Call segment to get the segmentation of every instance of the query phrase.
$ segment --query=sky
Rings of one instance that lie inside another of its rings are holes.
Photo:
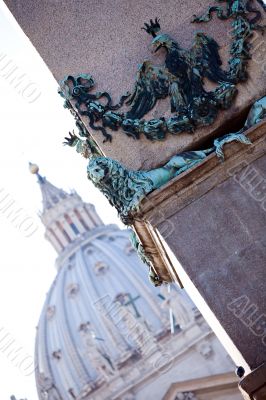
[[[18,399],[37,400],[33,368],[35,333],[38,320],[46,294],[56,274],[55,263],[56,254],[52,247],[44,238],[44,229],[39,219],[38,214],[42,208],[40,191],[35,176],[29,173],[28,161],[39,164],[40,173],[57,186],[67,190],[75,189],[82,197],[84,201],[94,203],[99,214],[106,223],[119,223],[115,211],[86,178],[86,160],[73,150],[62,145],[63,139],[75,127],[73,117],[63,107],[63,100],[57,93],[57,83],[33,46],[18,25],[2,1],[0,0],[0,35],[1,39],[0,54],[0,108],[1,112],[0,123],[1,138],[0,145],[0,239],[1,248],[0,305],[0,369],[1,373],[0,392],[0,400],[9,400],[12,393]],[[22,90],[13,78],[12,69],[18,76],[22,76],[23,84],[26,89]],[[12,210],[20,210],[20,223],[9,214]]]

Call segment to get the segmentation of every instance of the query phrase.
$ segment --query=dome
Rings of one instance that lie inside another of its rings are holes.
[[[35,347],[36,369],[36,384],[40,400],[123,400],[167,399],[167,390],[176,392],[178,396],[191,392],[191,388],[202,391],[201,378],[205,379],[204,388],[208,393],[210,378],[214,387],[222,391],[220,398],[215,391],[212,398],[225,399],[224,394],[231,390],[235,383],[232,377],[227,375],[232,366],[217,340],[184,292],[177,288],[163,285],[160,289],[151,285],[147,276],[147,266],[142,263],[129,241],[130,230],[120,230],[116,225],[105,225],[98,215],[93,205],[85,203],[75,191],[68,193],[51,184],[48,180],[40,175],[38,169],[33,168],[36,172],[43,199],[43,209],[40,216],[46,229],[45,237],[51,243],[58,254],[56,262],[57,275],[48,292],[38,324]],[[182,380],[182,387],[170,385],[178,379]],[[234,388],[234,396],[228,398],[236,400]]]
[[[122,231],[111,225],[92,232],[77,250],[73,250],[64,261],[53,284],[49,291],[40,319],[38,327],[36,350],[36,359],[38,367],[38,383],[40,392],[45,392],[47,382],[54,383],[60,399],[78,398],[81,393],[90,393],[106,382],[116,379],[119,374],[119,369],[138,360],[144,353],[154,351],[161,338],[169,332],[170,326],[167,312],[161,308],[162,298],[158,296],[158,290],[152,287],[147,278],[145,267],[140,261],[130,245],[128,231]]]

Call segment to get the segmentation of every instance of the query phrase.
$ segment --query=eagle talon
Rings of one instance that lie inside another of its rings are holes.
[[[151,18],[150,20],[150,24],[146,23],[144,23],[144,27],[140,28],[142,29],[146,31],[146,32],[154,37],[156,37],[156,35],[160,30],[160,28],[159,19],[156,17],[154,22]]]
[[[73,131],[73,135],[70,131],[69,134],[70,137],[67,137],[63,138],[66,140],[62,143],[65,145],[72,147],[74,147],[79,139]]]

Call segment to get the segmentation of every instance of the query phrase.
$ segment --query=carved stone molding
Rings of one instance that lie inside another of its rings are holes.
[[[177,213],[191,203],[195,201],[213,188],[230,178],[233,174],[247,166],[253,161],[265,154],[266,150],[266,121],[263,121],[249,129],[245,132],[253,144],[249,146],[244,146],[238,143],[233,143],[225,147],[225,162],[221,163],[215,154],[210,154],[199,166],[195,166],[181,175],[173,179],[161,188],[149,194],[142,202],[138,212],[134,213],[133,218],[133,226],[141,242],[144,249],[147,254],[152,255],[152,262],[155,272],[166,282],[177,281],[182,288],[182,285],[170,260],[161,237],[157,231],[156,226],[163,223],[164,225],[164,231],[170,234],[181,235],[182,232],[171,231],[171,216]]]
[[[181,392],[176,395],[175,400],[197,400],[197,398],[193,392]]]
[[[240,382],[239,384],[239,388],[245,400],[265,400],[266,396],[266,362],[259,367],[254,370],[249,374],[244,377]]]
[[[197,347],[197,351],[201,354],[203,358],[207,360],[208,359],[214,354],[214,351],[211,345],[207,342],[202,342],[204,343],[200,343]]]

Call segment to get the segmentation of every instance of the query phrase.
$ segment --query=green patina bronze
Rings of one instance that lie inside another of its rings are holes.
[[[266,96],[265,96],[254,103],[249,112],[248,116],[244,125],[238,132],[232,133],[227,134],[214,140],[214,145],[215,151],[218,157],[223,160],[224,159],[223,148],[224,144],[229,143],[233,141],[237,141],[246,144],[251,144],[250,140],[245,136],[245,131],[260,122],[266,118]]]
[[[141,202],[149,193],[165,184],[173,178],[200,162],[213,150],[211,149],[203,151],[194,151],[181,153],[171,158],[164,166],[148,171],[136,171],[128,170],[117,161],[106,157],[90,157],[87,169],[88,177],[94,184],[107,198],[112,206],[116,208],[124,224],[131,224],[131,215],[139,210],[139,206]]]
[[[106,196],[109,201],[117,210],[122,220],[127,224],[131,224],[131,215],[138,210],[141,202],[147,195],[154,190],[159,188],[178,175],[204,160],[209,153],[216,152],[217,157],[224,159],[223,146],[227,143],[235,141],[245,144],[250,144],[249,140],[245,135],[246,130],[263,120],[266,116],[266,96],[254,103],[249,113],[246,121],[242,129],[237,132],[227,134],[219,138],[214,140],[214,146],[206,150],[194,151],[190,151],[178,154],[170,159],[164,166],[148,171],[132,171],[127,169],[117,161],[102,155],[99,151],[97,146],[84,126],[78,123],[79,131],[79,136],[76,134],[71,134],[70,138],[66,138],[66,144],[76,148],[76,150],[89,160],[87,169],[88,177],[101,192]]]
[[[215,140],[213,147],[205,150],[183,152],[172,157],[164,166],[148,171],[133,171],[127,169],[117,161],[107,157],[102,157],[98,156],[90,158],[87,168],[88,179],[92,181],[94,184],[105,196],[109,200],[110,204],[116,208],[121,219],[127,225],[132,224],[132,215],[139,210],[140,204],[148,194],[164,185],[177,176],[201,162],[205,159],[207,155],[215,151],[218,157],[223,158],[223,146],[235,140],[244,144],[251,144],[249,140],[242,132],[232,133]]]
[[[264,30],[258,23],[262,13],[252,7],[252,1],[224,1],[218,0],[217,3],[225,3],[225,8],[220,5],[210,7],[204,15],[194,18],[193,22],[201,23],[211,20],[214,13],[222,20],[232,19],[232,40],[227,70],[222,69],[218,44],[211,38],[202,33],[196,33],[191,50],[182,49],[170,36],[160,33],[160,26],[157,19],[145,25],[144,29],[153,36],[152,45],[155,51],[161,48],[166,49],[165,63],[161,67],[155,66],[149,61],[144,61],[139,67],[133,91],[122,96],[118,104],[113,104],[111,96],[106,92],[90,93],[94,87],[94,81],[91,75],[87,74],[66,77],[60,84],[60,93],[65,99],[65,107],[69,108],[76,120],[78,134],[71,133],[64,143],[72,147],[89,160],[87,171],[88,177],[117,210],[123,222],[128,225],[132,224],[133,214],[139,210],[140,204],[149,193],[165,184],[170,180],[202,161],[209,153],[214,152],[223,160],[223,144],[235,141],[250,145],[249,139],[245,135],[246,130],[266,117],[266,97],[259,100],[252,107],[245,124],[239,132],[227,134],[215,140],[212,148],[206,150],[185,152],[172,157],[164,166],[150,171],[129,171],[118,162],[103,156],[102,152],[80,118],[80,116],[88,116],[90,129],[101,131],[106,141],[112,139],[109,129],[115,132],[120,128],[128,135],[138,140],[142,134],[151,140],[163,140],[167,133],[176,134],[183,132],[193,132],[197,127],[211,124],[215,119],[219,110],[229,108],[236,93],[236,84],[248,78],[247,69],[251,46],[250,39],[254,30]],[[172,115],[168,118],[161,118],[149,120],[142,119],[160,100],[169,98]],[[133,243],[141,258],[149,267],[151,280],[156,286],[163,282],[152,268],[152,260],[135,235]],[[204,87],[204,79],[208,79],[217,84],[215,89],[208,92]],[[74,108],[69,101],[74,99]],[[257,2],[263,7],[261,0]]]
[[[184,132],[192,132],[198,127],[212,124],[216,118],[219,110],[229,108],[237,92],[236,85],[248,79],[247,69],[248,61],[251,57],[251,46],[250,41],[253,31],[265,29],[257,23],[261,17],[261,12],[253,7],[251,0],[220,1],[216,3],[224,3],[224,7],[220,5],[210,7],[204,15],[193,18],[192,23],[209,22],[215,12],[219,19],[232,21],[230,54],[227,70],[222,69],[218,42],[201,32],[195,34],[194,41],[190,49],[184,49],[172,38],[168,35],[160,32],[160,25],[158,19],[145,24],[144,30],[153,37],[152,47],[155,52],[162,48],[166,49],[165,63],[161,66],[154,66],[151,61],[146,60],[139,66],[135,84],[131,94],[127,93],[122,96],[118,104],[113,104],[110,94],[106,92],[91,93],[95,84],[91,74],[81,74],[77,76],[69,76],[60,82],[60,93],[67,101],[74,100],[75,107],[79,114],[88,117],[91,129],[102,132],[105,141],[111,141],[112,137],[109,130],[116,131],[120,128],[129,136],[138,140],[142,134],[151,140],[163,140],[167,133],[175,135]],[[142,119],[161,100],[167,97],[169,101],[172,115],[168,118],[163,117],[149,120]],[[215,90],[207,91],[204,84],[206,78],[217,84]]]
[[[74,118],[76,123],[76,127],[78,128],[78,136],[74,133],[69,132],[69,137],[65,137],[65,142],[62,144],[72,147],[76,148],[76,151],[82,155],[83,157],[88,158],[91,156],[102,156],[103,154],[93,137],[89,132],[81,119],[78,114],[73,108],[70,102],[66,99],[64,106],[65,108],[69,109]]]
[[[89,158],[87,173],[88,177],[94,184],[106,197],[112,206],[116,208],[123,222],[127,225],[132,224],[132,213],[138,211],[142,200],[152,191],[159,188],[178,175],[204,160],[207,155],[215,151],[218,157],[223,160],[223,146],[235,140],[244,144],[250,144],[249,140],[244,133],[249,128],[263,120],[266,116],[266,96],[254,103],[249,113],[246,121],[242,129],[235,133],[230,133],[215,140],[212,148],[202,151],[192,151],[179,154],[171,158],[169,162],[162,167],[149,171],[131,171],[122,166],[119,162],[103,156],[87,130],[75,114],[77,126],[79,130],[79,135],[70,133],[70,137],[66,138],[66,144],[76,148],[77,152],[82,154],[85,158]],[[161,284],[162,280],[155,272],[152,265],[152,259],[146,252],[136,235],[133,235],[132,242],[133,246],[137,251],[142,261],[149,266],[149,277],[152,283],[156,286]]]
[[[206,13],[201,16],[194,16],[192,22],[200,23],[209,21],[212,19],[212,15],[215,14],[219,19],[224,20],[231,19],[232,21],[231,25],[232,29],[231,32],[232,40],[230,48],[230,54],[231,56],[228,63],[229,66],[228,75],[232,80],[235,83],[247,80],[248,76],[247,69],[248,61],[251,57],[251,47],[250,40],[252,37],[254,29],[264,32],[265,27],[256,23],[261,19],[261,14],[260,10],[253,8],[252,5],[255,2],[251,0],[230,0],[224,1],[220,0],[216,0],[217,3],[225,3],[225,7],[221,6],[210,6]],[[264,10],[266,9],[263,1],[256,1],[261,5]]]

